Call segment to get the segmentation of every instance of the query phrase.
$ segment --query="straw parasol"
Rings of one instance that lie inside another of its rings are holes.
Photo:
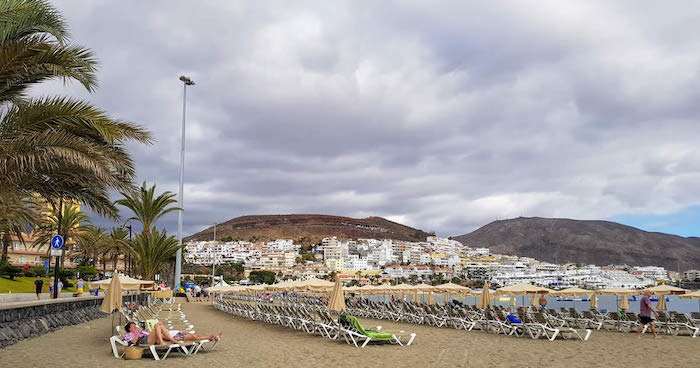
[[[508,286],[497,289],[497,295],[518,295],[541,294],[548,294],[554,291],[553,290],[546,288],[525,283],[519,283],[517,284]]]
[[[111,278],[111,282],[105,294],[100,310],[106,313],[111,313],[116,310],[117,311],[121,311],[122,307],[122,294],[123,288],[120,282],[120,277]]]
[[[329,302],[328,307],[329,310],[337,311],[339,312],[345,309],[345,299],[343,291],[342,284],[339,277],[336,277],[336,279]]]
[[[118,275],[118,279],[122,290],[136,290],[144,288],[152,287],[155,285],[155,281],[141,280],[136,279],[123,275]],[[104,290],[109,288],[112,282],[112,278],[106,279],[99,281],[89,283],[89,286],[94,289],[102,289]]]
[[[668,285],[659,285],[647,289],[654,293],[652,294],[659,295],[669,295],[671,294],[676,295],[680,295],[685,294],[690,291],[689,290],[676,287]]]
[[[447,302],[447,295],[474,295],[472,290],[466,287],[456,284],[450,282],[444,284],[438,285],[434,287],[434,291],[446,293],[445,302]]]
[[[427,303],[428,305],[432,305],[435,304],[434,294],[433,291],[430,291],[428,295]]]
[[[700,299],[700,290],[698,290],[696,291],[687,293],[681,296],[680,297],[680,298],[687,299]]]
[[[553,291],[549,294],[557,296],[573,296],[571,297],[589,295],[593,293],[593,291],[587,290],[581,288],[575,287],[571,287],[573,288],[569,288],[556,291]]]
[[[596,294],[592,294],[589,299],[589,307],[592,309],[597,309],[598,307],[597,297]]]
[[[656,295],[660,295],[659,301],[657,305],[657,309],[662,310],[667,309],[666,300],[666,295],[680,295],[685,294],[690,291],[685,289],[668,285],[659,285],[647,289]]]
[[[114,311],[121,311],[123,298],[122,297],[122,288],[119,277],[113,277],[108,289],[106,290],[100,310],[106,313],[110,313],[112,316],[112,326],[110,331],[114,331]],[[121,314],[120,316],[120,322],[121,320]]]
[[[531,306],[535,307],[539,307],[539,299],[537,294],[533,294],[532,298],[531,299]]]
[[[619,305],[619,308],[623,310],[625,310],[629,309],[630,306],[629,305],[628,295],[622,295],[621,298]]]
[[[700,290],[692,292],[679,296],[681,297],[679,298],[688,299],[698,299],[699,312],[700,310]]]
[[[609,289],[604,289],[596,291],[595,293],[601,295],[611,295],[622,296],[637,295],[641,293],[641,291],[639,290],[620,288],[607,288]]]
[[[485,282],[481,292],[477,303],[477,307],[481,309],[484,309],[491,305],[491,297],[489,289],[489,285],[488,282]]]
[[[294,286],[294,290],[299,291],[315,291],[319,292],[324,291],[330,291],[334,287],[334,283],[329,281],[316,278],[311,278],[301,282]]]

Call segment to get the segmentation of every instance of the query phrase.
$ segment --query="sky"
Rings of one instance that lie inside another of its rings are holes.
[[[157,183],[158,190],[178,191],[183,88],[179,75],[190,76],[197,84],[188,88],[184,204],[184,235],[235,217],[250,214],[320,213],[355,217],[380,216],[444,236],[462,235],[495,220],[524,216],[608,219],[651,230],[699,237],[700,203],[700,77],[699,1],[676,1],[671,5],[655,1],[524,2],[418,1],[115,1],[63,0],[55,3],[70,25],[73,43],[92,48],[100,62],[98,91],[89,95],[76,84],[48,83],[34,89],[36,95],[62,94],[88,100],[118,118],[139,123],[152,132],[157,142],[150,146],[130,146],[138,170],[138,182]],[[177,215],[164,218],[158,225],[176,233]]]

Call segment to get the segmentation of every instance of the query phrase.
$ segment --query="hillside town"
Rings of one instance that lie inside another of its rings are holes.
[[[430,236],[423,242],[414,242],[386,239],[364,239],[342,240],[335,237],[324,238],[322,243],[305,250],[302,246],[289,239],[280,239],[268,242],[230,241],[202,241],[186,243],[185,261],[190,264],[203,266],[222,265],[236,263],[241,264],[247,277],[251,271],[272,271],[281,279],[303,279],[337,274],[349,281],[365,284],[373,282],[409,282],[458,279],[474,283],[487,281],[492,284],[504,286],[525,282],[547,287],[557,288],[580,287],[590,289],[602,289],[615,287],[630,288],[641,288],[663,282],[676,281],[679,275],[660,267],[650,266],[558,264],[542,262],[532,258],[495,254],[491,254],[488,248],[470,248],[452,239]],[[693,281],[698,277],[698,271],[692,270],[680,275],[684,280]]]

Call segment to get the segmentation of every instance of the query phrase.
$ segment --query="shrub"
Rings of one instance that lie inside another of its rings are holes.
[[[79,273],[80,277],[80,278],[87,279],[91,279],[95,277],[98,273],[97,269],[95,267],[91,266],[80,266],[76,268],[77,273]]]
[[[7,277],[11,280],[14,280],[14,278],[19,276],[23,273],[21,268],[16,266],[13,266],[6,260],[1,263],[0,264],[0,277]]]

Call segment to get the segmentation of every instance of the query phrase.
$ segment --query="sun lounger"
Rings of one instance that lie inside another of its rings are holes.
[[[181,352],[186,355],[190,355],[196,353],[187,348],[195,346],[197,344],[190,342],[186,342],[182,343],[170,343],[159,345],[135,345],[147,349],[155,360],[163,360],[167,358],[170,352],[174,349]],[[111,337],[109,341],[115,358],[120,358],[124,355],[124,351],[120,354],[117,348],[117,343],[125,347],[129,346],[129,344],[124,338],[124,333],[120,326],[116,326],[117,334]],[[165,350],[160,356],[157,352]]]
[[[403,346],[404,344],[396,334],[383,332],[379,332],[380,327],[376,330],[365,330],[354,316],[346,315],[340,315],[339,320],[340,334],[348,344],[352,344],[357,347],[364,347],[371,341],[384,341],[397,344]],[[408,346],[412,343],[415,337],[415,333],[411,333],[409,339],[405,345]]]

